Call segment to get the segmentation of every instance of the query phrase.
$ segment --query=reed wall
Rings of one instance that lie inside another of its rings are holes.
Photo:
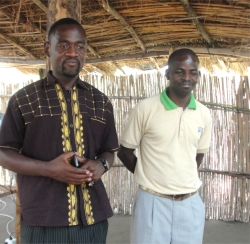
[[[206,207],[206,218],[211,219],[219,219],[227,221],[231,221],[236,220],[244,222],[249,222],[250,218],[250,88],[249,77],[245,77],[234,75],[213,76],[203,73],[199,84],[194,92],[196,99],[206,105],[210,110],[213,120],[213,127],[210,151],[205,156],[202,164],[199,170],[200,177],[203,182],[200,192]],[[156,72],[151,72],[146,74],[110,77],[91,75],[81,77],[108,95],[114,107],[114,112],[118,136],[120,137],[125,124],[130,109],[137,103],[143,99],[161,92],[167,85],[166,79],[160,74]],[[114,213],[131,214],[135,194],[137,187],[133,176],[122,164],[116,156],[115,162],[112,168],[102,177],[107,190]],[[10,96],[21,85],[12,85],[11,87],[5,84],[1,84],[0,105],[0,112],[4,113]],[[14,174],[3,169],[0,172],[1,176],[0,180],[0,184],[7,186],[15,184]]]

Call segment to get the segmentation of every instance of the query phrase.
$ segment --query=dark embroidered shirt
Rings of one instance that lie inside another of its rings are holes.
[[[1,127],[0,136],[0,149],[12,149],[17,151],[28,157],[46,161],[52,160],[65,152],[72,151],[78,151],[82,157],[93,159],[101,153],[106,151],[115,152],[118,148],[118,143],[114,120],[112,105],[107,97],[98,90],[89,84],[79,79],[71,90],[67,91],[59,85],[55,78],[49,72],[47,78],[40,80],[29,85],[20,90],[11,98]],[[112,212],[105,188],[101,180],[97,181],[94,186],[90,186],[83,184],[80,186],[66,184],[47,177],[37,177],[17,174],[17,178],[21,207],[21,215],[22,219],[26,225],[37,226],[69,226],[81,224],[86,225],[90,225],[108,218],[112,216]]]

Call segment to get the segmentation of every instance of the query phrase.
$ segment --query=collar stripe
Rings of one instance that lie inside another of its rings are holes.
[[[178,105],[177,105],[168,97],[167,92],[169,88],[170,87],[166,87],[162,93],[160,95],[160,99],[162,103],[166,110],[173,110],[179,107]],[[187,108],[196,110],[196,104],[195,99],[193,93],[191,93],[191,96],[189,104],[188,104]]]

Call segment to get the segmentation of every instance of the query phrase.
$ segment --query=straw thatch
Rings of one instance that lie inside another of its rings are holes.
[[[81,23],[86,30],[89,44],[87,58],[87,62],[82,73],[97,71],[107,75],[113,74],[117,69],[124,73],[122,66],[126,66],[143,70],[159,69],[166,65],[168,55],[175,49],[182,47],[192,48],[201,56],[202,63],[208,70],[213,71],[213,64],[223,69],[232,69],[242,74],[246,73],[246,67],[250,65],[250,0],[142,0],[81,0]],[[46,39],[48,0],[0,0],[0,61],[6,64],[17,65],[21,70],[45,68],[43,44]],[[72,1],[63,1],[62,9]]]

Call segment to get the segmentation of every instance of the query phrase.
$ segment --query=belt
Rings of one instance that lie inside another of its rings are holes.
[[[173,195],[169,195],[158,193],[154,191],[143,186],[139,185],[139,187],[145,191],[146,191],[154,195],[165,198],[171,199],[177,201],[181,201],[185,199],[194,195],[197,191],[191,193],[183,194]]]

